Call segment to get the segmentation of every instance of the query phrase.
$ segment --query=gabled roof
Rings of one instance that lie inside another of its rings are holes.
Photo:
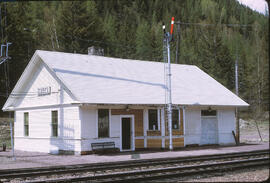
[[[36,51],[20,77],[7,100],[2,109],[2,110],[7,111],[5,110],[10,110],[10,111],[14,110],[14,107],[16,107],[16,103],[17,101],[22,99],[25,94],[25,87],[28,85],[29,79],[30,81],[34,74],[34,72],[37,72],[37,68],[41,62],[45,66],[49,72],[55,79],[58,83],[58,84],[62,86],[62,87],[73,100],[74,101],[76,102],[76,98],[73,94],[66,86],[62,79],[60,79],[52,69],[39,57],[38,52],[39,51]],[[30,95],[33,95],[32,91],[31,93],[30,91]]]
[[[54,72],[56,77],[62,81],[80,103],[101,104],[165,104],[164,63],[106,57],[100,56],[77,54],[58,52],[37,50],[35,55],[39,56],[46,65]],[[215,80],[196,66],[191,65],[171,64],[172,74],[172,100],[173,104],[188,105],[200,105],[207,106],[211,105],[218,106],[248,106],[248,104]]]

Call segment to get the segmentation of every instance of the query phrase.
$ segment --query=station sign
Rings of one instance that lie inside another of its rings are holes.
[[[38,88],[38,96],[43,96],[52,94],[51,93],[51,87],[41,87],[43,88]]]

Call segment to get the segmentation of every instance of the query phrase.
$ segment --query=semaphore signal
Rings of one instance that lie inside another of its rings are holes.
[[[163,22],[163,26],[164,38],[163,43],[164,43],[163,47],[164,59],[164,63],[166,68],[164,73],[165,75],[165,87],[165,109],[167,109],[167,115],[169,132],[169,149],[172,150],[173,150],[172,137],[172,106],[171,87],[171,75],[172,77],[171,70],[170,51],[170,43],[173,39],[172,38],[173,33],[174,17],[172,17],[171,23],[171,27],[170,32],[166,32],[165,26]],[[166,54],[167,51],[167,56]],[[166,66],[167,63],[167,68]]]

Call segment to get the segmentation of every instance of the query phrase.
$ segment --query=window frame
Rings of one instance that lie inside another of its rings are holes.
[[[172,109],[172,130],[180,130],[181,122],[181,117],[180,114],[181,116],[180,110],[181,109]],[[174,128],[173,117],[173,111],[177,111],[178,115],[178,128]]]
[[[97,109],[97,128],[96,126],[97,132],[97,138],[110,138],[111,134],[110,136],[110,130],[111,116],[111,110],[109,109]],[[99,123],[99,110],[108,110],[108,134],[105,136],[100,136]]]
[[[160,122],[160,116],[159,118],[160,112],[159,113],[160,109],[149,109],[147,110],[148,114],[148,131],[159,131],[160,129],[159,120]],[[157,113],[157,117],[156,115],[157,119],[157,120],[156,124],[157,122],[156,127],[157,125],[156,129],[151,129],[150,126],[150,121],[149,117],[150,119],[149,111],[151,110],[155,110]]]
[[[201,117],[217,117],[217,110],[201,110]]]
[[[51,137],[58,137],[59,136],[58,123],[59,119],[58,110],[52,110],[51,113]],[[56,118],[53,116],[53,112],[54,114],[56,111],[57,116],[56,114]],[[55,125],[56,127],[56,136],[54,133]],[[57,119],[55,124],[53,120],[54,119]]]
[[[29,112],[24,112],[24,137],[29,137]],[[27,125],[26,123],[27,120]],[[27,115],[27,119],[26,117]]]

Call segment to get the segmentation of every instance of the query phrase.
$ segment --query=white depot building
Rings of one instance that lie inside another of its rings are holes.
[[[169,148],[169,137],[165,106],[164,63],[114,58],[99,56],[37,50],[20,78],[4,106],[3,111],[14,111],[14,137],[16,150],[33,151],[52,153],[68,152],[82,154],[92,152],[92,145],[96,143],[111,142],[121,151],[149,148]],[[224,144],[236,144],[232,132],[236,130],[235,108],[249,105],[197,67],[192,65],[172,64],[172,102],[173,106],[172,119],[172,128],[173,148],[183,147],[187,145]]]

